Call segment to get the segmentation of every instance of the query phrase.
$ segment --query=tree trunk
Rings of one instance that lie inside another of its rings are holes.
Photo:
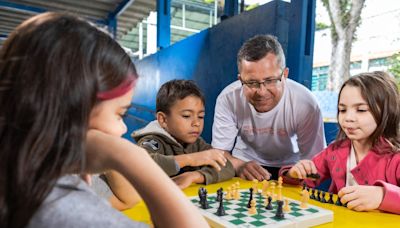
[[[333,91],[338,91],[343,82],[350,77],[350,59],[352,44],[357,26],[359,25],[361,13],[365,0],[322,0],[328,11],[331,22],[331,42],[332,44],[331,61],[329,72],[328,90]]]

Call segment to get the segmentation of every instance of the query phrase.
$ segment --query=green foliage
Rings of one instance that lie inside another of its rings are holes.
[[[316,29],[315,27],[316,31],[317,31],[325,29],[330,27],[330,26],[326,24],[321,22],[317,22],[316,25]]]
[[[400,52],[399,52],[390,57],[389,62],[390,63],[389,72],[390,72],[395,76],[397,83],[397,84],[400,90]]]

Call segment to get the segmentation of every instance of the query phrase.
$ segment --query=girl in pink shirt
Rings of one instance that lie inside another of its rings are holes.
[[[400,114],[400,97],[398,88],[393,78],[386,73],[377,71],[370,73],[363,73],[353,77],[346,81],[341,88],[339,95],[338,108],[338,120],[340,127],[337,140],[317,155],[311,160],[301,160],[293,166],[283,167],[280,172],[285,176],[286,181],[290,181],[290,178],[305,179],[311,174],[319,174],[320,178],[316,180],[306,179],[307,186],[314,187],[329,178],[333,179],[328,191],[338,194],[342,203],[347,203],[348,208],[358,211],[367,211],[377,209],[393,213],[400,214]]]

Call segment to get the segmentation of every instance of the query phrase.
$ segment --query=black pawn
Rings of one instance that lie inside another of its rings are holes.
[[[279,200],[278,199],[277,204],[278,205],[275,217],[281,219],[285,218],[284,217],[283,208],[283,201]]]
[[[333,193],[331,192],[329,192],[329,198],[328,203],[330,204],[334,204],[333,199]]]
[[[207,190],[205,188],[201,187],[198,192],[199,197],[200,201],[199,200],[202,209],[206,209],[210,208],[207,200]]]
[[[315,198],[317,201],[321,201],[320,194],[320,190],[317,190],[316,192],[317,194]]]
[[[272,205],[271,201],[272,203],[272,197],[270,196],[268,196],[267,201],[268,199],[268,203],[265,208],[267,210],[272,210],[273,209]]]
[[[326,199],[325,198],[326,193],[323,191],[321,191],[321,201],[319,202],[326,203],[327,203]]]
[[[217,190],[217,198],[219,202],[219,206],[216,213],[217,215],[218,216],[222,216],[226,215],[223,204],[223,193],[222,188],[221,188]]]
[[[302,191],[303,190],[305,190],[307,186],[306,182],[304,180],[303,185]]]
[[[314,187],[311,191],[310,199],[313,199],[314,201],[315,197],[315,190]]]
[[[253,198],[253,188],[250,188],[249,191],[250,191],[250,195],[249,200],[247,206],[247,208],[251,208],[251,202]]]
[[[342,204],[340,200],[340,198],[338,195],[337,200],[335,203],[335,205],[340,206],[342,206]]]

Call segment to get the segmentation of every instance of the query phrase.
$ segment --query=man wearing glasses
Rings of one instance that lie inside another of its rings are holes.
[[[286,66],[284,53],[280,44],[275,37],[268,35],[257,35],[244,43],[238,54],[237,61],[239,74],[237,80],[226,87],[220,94],[217,99],[215,110],[213,127],[212,146],[217,149],[223,150],[234,166],[237,175],[243,179],[251,180],[255,179],[262,180],[277,179],[280,167],[285,165],[294,164],[301,159],[309,159],[326,146],[321,112],[313,95],[306,87],[288,78],[289,70]]]

